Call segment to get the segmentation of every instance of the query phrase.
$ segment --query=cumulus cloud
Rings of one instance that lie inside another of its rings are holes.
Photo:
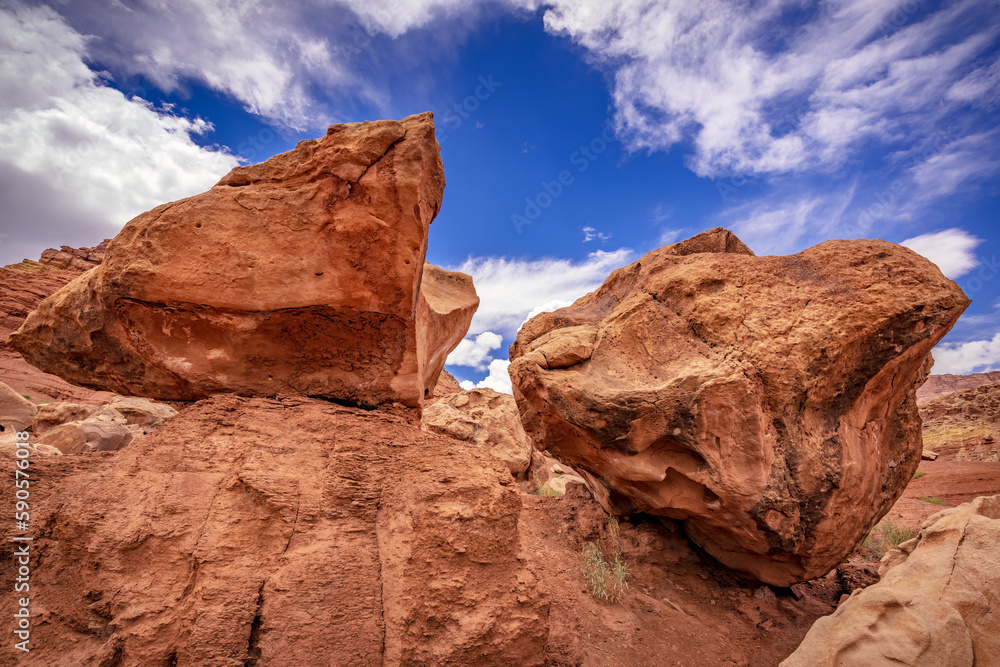
[[[483,371],[487,369],[492,359],[490,352],[501,347],[503,339],[500,335],[488,331],[480,334],[474,338],[467,338],[461,341],[454,351],[447,357],[446,364],[470,367]]]
[[[996,54],[989,54],[998,32],[997,21],[982,21],[981,5],[975,0],[956,2],[922,16],[895,16],[904,8],[900,3],[851,0],[821,3],[797,20],[789,20],[789,13],[801,9],[793,2],[735,3],[728,0],[673,0],[668,2],[581,0],[550,0],[545,16],[546,29],[573,39],[614,75],[612,90],[617,128],[633,149],[664,149],[693,137],[690,165],[699,175],[716,176],[732,173],[777,174],[836,168],[874,143],[890,144],[905,136],[912,144],[939,128],[942,119],[972,99],[995,96],[999,88]]]
[[[158,204],[204,191],[238,163],[228,152],[199,147],[191,138],[212,128],[205,120],[187,118],[127,97],[110,87],[85,64],[88,42],[50,8],[13,5],[0,9],[0,44],[6,44],[0,64],[0,192],[7,194],[0,222],[9,235],[0,246],[0,263],[12,263],[25,257],[34,258],[53,242],[93,245],[115,234],[128,219]]]
[[[935,361],[932,373],[937,374],[966,374],[974,372],[985,372],[1000,369],[1000,334],[996,334],[992,339],[972,341],[961,343],[943,343],[938,345],[933,352]]]
[[[582,261],[549,258],[536,260],[525,260],[502,257],[471,257],[460,265],[448,268],[472,275],[480,300],[480,306],[472,322],[469,333],[498,332],[508,339],[513,339],[519,326],[525,321],[526,316],[541,306],[556,303],[566,305],[598,287],[611,271],[628,263],[634,255],[630,249],[624,248],[610,252],[598,251],[591,253]]]
[[[959,228],[951,228],[945,230],[921,235],[904,240],[900,244],[911,249],[927,258],[939,267],[942,273],[951,279],[955,279],[966,274],[980,264],[975,254],[975,248],[984,241]]]
[[[463,389],[470,390],[474,388],[488,388],[501,393],[512,394],[512,385],[508,370],[510,362],[505,359],[494,359],[489,365],[489,375],[477,384],[467,380],[460,383],[460,385]]]
[[[459,18],[434,33],[435,41],[418,49],[427,58],[450,50],[449,39],[461,33],[476,16],[470,9],[480,10],[495,3],[470,3],[459,0],[307,0],[281,3],[270,0],[243,0],[236,3],[199,0],[108,2],[101,0],[75,0],[60,9],[78,31],[93,36],[92,50],[97,60],[117,74],[143,77],[164,92],[183,91],[193,81],[234,98],[247,110],[281,126],[299,130],[323,128],[330,123],[357,119],[358,106],[371,105],[387,111],[392,99],[386,71],[399,68],[388,63],[398,56],[399,38],[429,25],[432,21]]]

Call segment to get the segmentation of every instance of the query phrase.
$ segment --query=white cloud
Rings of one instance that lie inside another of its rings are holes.
[[[612,252],[598,251],[589,254],[586,260],[576,262],[565,259],[524,260],[501,257],[471,257],[461,264],[449,269],[471,274],[481,301],[470,328],[471,335],[487,331],[498,332],[508,339],[515,338],[517,329],[529,314],[541,306],[556,302],[569,303],[598,287],[611,271],[628,263],[633,255],[631,249],[623,248]]]
[[[294,130],[324,129],[329,123],[357,120],[358,103],[374,105],[388,114],[392,99],[391,77],[410,67],[409,61],[400,66],[400,38],[439,20],[443,22],[428,44],[421,35],[410,52],[429,59],[448,52],[486,8],[499,3],[456,0],[307,0],[303,2],[184,0],[165,2],[103,2],[99,0],[61,0],[61,11],[79,32],[93,36],[96,59],[115,73],[143,77],[164,92],[184,91],[192,81],[235,98],[247,111]],[[502,4],[508,9],[525,4],[516,0]]]
[[[531,310],[525,317],[520,326],[521,326],[529,320],[538,315],[544,312],[552,312],[561,308],[571,305],[574,301],[563,299],[557,299],[540,305]]]
[[[958,112],[969,98],[997,91],[996,57],[987,55],[998,34],[996,20],[983,20],[984,10],[976,0],[963,0],[914,19],[898,30],[889,22],[904,3],[845,0],[816,4],[806,20],[788,20],[789,14],[802,11],[798,2],[736,3],[725,0],[625,0],[611,4],[600,0],[551,0],[544,17],[547,30],[570,37],[612,72],[617,127],[634,150],[668,148],[691,137],[694,143],[690,165],[699,175],[716,176],[728,173],[775,174],[837,168],[859,151],[905,138],[912,143],[934,131],[947,113]]]
[[[989,178],[1000,171],[1000,158],[996,153],[1000,132],[995,130],[973,134],[957,139],[912,167],[910,171],[916,188],[915,198],[918,205],[931,200],[966,190]]]
[[[140,100],[131,100],[108,86],[85,63],[88,41],[49,8],[16,6],[0,9],[0,44],[7,44],[0,59],[0,189],[6,196],[0,223],[11,234],[0,249],[0,263],[35,257],[47,246],[74,242],[91,246],[114,234],[132,217],[157,205],[206,190],[238,162],[226,152],[199,147],[190,138],[211,128],[208,123],[158,110]]]
[[[446,360],[446,364],[471,367],[484,372],[492,359],[490,352],[501,347],[503,339],[500,335],[488,331],[480,334],[474,338],[464,338]]]
[[[936,232],[925,234],[904,240],[901,244],[924,256],[938,266],[943,274],[949,278],[954,279],[966,274],[980,264],[975,254],[975,248],[984,241],[959,228],[952,228]]]
[[[494,359],[489,365],[489,375],[477,384],[470,381],[464,381],[459,384],[464,390],[470,390],[474,388],[488,388],[501,393],[512,394],[512,385],[508,370],[510,362],[505,359]]]
[[[72,2],[61,9],[75,28],[94,37],[91,49],[101,64],[126,75],[140,75],[165,92],[183,91],[191,80],[235,98],[249,111],[298,130],[325,124],[326,112],[315,99],[316,89],[349,89],[364,96],[368,89],[345,68],[345,63],[372,41],[347,8],[338,4],[317,7],[306,4],[246,0],[235,3],[222,3],[211,0],[177,0],[168,3]]]
[[[783,198],[776,195],[733,207],[717,216],[717,222],[730,229],[756,254],[785,254],[796,251],[808,244],[803,242],[816,232],[838,235],[844,218],[844,214],[854,198],[854,187],[850,186],[839,192],[828,194],[793,194]]]
[[[605,233],[590,226],[586,226],[582,228],[584,235],[584,243],[597,239],[603,242],[608,240],[614,236],[610,233]]]
[[[1000,334],[996,334],[992,339],[949,344],[945,343],[939,344],[934,351],[935,363],[931,373],[938,374],[966,374],[974,372],[984,372],[1000,369]]]

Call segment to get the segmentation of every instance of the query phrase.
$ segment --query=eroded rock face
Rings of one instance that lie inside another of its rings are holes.
[[[793,256],[757,257],[730,233],[719,228],[655,251],[611,274],[602,287],[566,308],[537,316],[524,325],[511,349],[510,373],[523,423],[532,442],[582,472],[602,504],[616,513],[646,512],[683,521],[688,536],[724,564],[770,583],[784,585],[817,577],[836,565],[890,508],[916,469],[922,450],[915,391],[930,369],[930,351],[970,303],[960,289],[927,260],[902,247],[881,241],[830,241]]]
[[[460,389],[423,407],[422,422],[425,429],[470,442],[482,448],[507,466],[513,476],[522,477],[531,463],[532,447],[521,426],[517,407],[512,397],[487,388],[465,391]]]
[[[324,138],[302,142],[293,150],[256,165],[236,168],[206,193],[155,208],[129,222],[107,248],[103,263],[44,301],[11,338],[9,344],[37,367],[84,386],[151,398],[191,400],[222,392],[266,396],[285,391],[373,405],[396,401],[413,406],[433,388],[446,356],[464,335],[478,302],[470,277],[425,265],[428,227],[440,208],[445,178],[430,113],[403,119],[331,126]]]
[[[0,381],[0,432],[5,432],[9,430],[13,432],[21,431],[31,426],[37,412],[36,406],[5,384]]]
[[[32,523],[47,528],[31,545],[32,588],[45,591],[44,601],[33,608],[32,651],[21,658],[24,665],[363,665],[541,665],[545,659],[549,607],[522,557],[518,528],[522,502],[507,467],[473,446],[421,430],[413,410],[368,411],[300,397],[242,398],[229,395],[211,398],[184,409],[136,446],[109,455],[40,458],[32,462],[46,485],[33,492]],[[14,484],[0,484],[0,499],[13,506]],[[15,596],[0,599],[0,612],[12,618]],[[0,584],[11,591],[15,572],[0,569]]]
[[[829,616],[817,620],[797,650],[782,663],[782,667],[865,667],[887,665],[1000,665],[1000,616],[992,599],[1000,588],[1000,496],[980,497],[974,501],[933,515],[923,524],[920,535],[884,557],[878,583],[858,591]]]

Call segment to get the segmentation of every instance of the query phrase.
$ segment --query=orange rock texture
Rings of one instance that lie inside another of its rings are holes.
[[[40,527],[31,546],[32,650],[17,659],[23,665],[460,665],[542,665],[548,633],[548,605],[520,553],[519,520],[522,509],[518,489],[505,465],[477,447],[421,431],[415,409],[362,410],[304,397],[244,398],[230,395],[211,398],[184,409],[137,445],[112,453],[67,457],[57,464],[33,457],[32,525]],[[0,612],[12,618],[16,597],[8,594],[0,603]],[[0,582],[12,591],[15,568],[2,568]],[[14,486],[0,484],[3,500],[13,502]]]
[[[820,576],[838,564],[892,506],[917,468],[922,448],[915,393],[931,366],[930,352],[968,305],[968,298],[930,262],[906,248],[878,240],[830,241],[791,256],[757,257],[729,231],[717,229],[652,252],[610,275],[599,289],[566,308],[536,316],[524,325],[511,349],[510,375],[525,430],[535,445],[587,475],[591,489],[606,508],[621,515],[642,512],[682,521],[688,537],[725,565],[771,584],[786,585]]]
[[[133,219],[108,246],[104,262],[41,303],[8,343],[35,366],[83,386],[158,399],[195,400],[221,391],[255,396],[287,392],[333,398],[368,406],[397,401],[414,407],[434,386],[447,354],[462,338],[479,303],[470,277],[425,265],[428,227],[440,209],[445,180],[431,115],[426,113],[399,120],[332,125],[324,138],[300,142],[295,149],[256,165],[236,168],[206,193],[158,207]]]

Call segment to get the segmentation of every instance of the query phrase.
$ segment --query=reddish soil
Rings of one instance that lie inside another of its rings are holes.
[[[815,619],[833,611],[842,594],[874,581],[872,566],[864,573],[855,562],[846,564],[821,579],[784,589],[736,579],[724,568],[695,551],[678,530],[650,519],[620,524],[621,553],[630,565],[629,589],[620,605],[596,601],[586,590],[580,571],[584,543],[600,538],[605,546],[611,543],[606,514],[581,487],[573,486],[566,497],[522,495],[521,525],[522,548],[551,604],[546,664],[588,667],[651,665],[712,665],[775,666],[795,649]]]
[[[968,502],[977,497],[1000,494],[1000,462],[938,460],[921,462],[918,471],[926,473],[911,482],[885,519],[909,528],[918,529],[926,518],[944,509]],[[919,498],[937,499],[945,504],[933,503]]]

